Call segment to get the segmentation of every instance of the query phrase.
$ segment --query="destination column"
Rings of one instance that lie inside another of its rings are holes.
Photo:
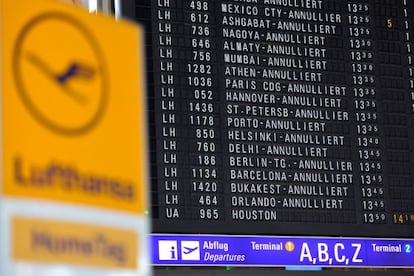
[[[271,20],[263,17],[263,8],[254,1],[250,3],[232,3],[222,0],[220,5],[222,29],[222,37],[223,61],[224,65],[223,72],[224,76],[222,86],[225,96],[224,100],[225,106],[223,133],[227,154],[223,154],[224,168],[230,172],[225,175],[224,182],[228,184],[226,198],[229,206],[227,215],[229,220],[246,221],[277,221],[276,205],[277,183],[272,184],[262,183],[261,174],[269,170],[269,162],[277,162],[263,154],[263,143],[276,142],[275,134],[261,130],[263,124],[258,115],[252,116],[253,112],[259,112],[258,108],[270,109],[269,105],[275,104],[275,96],[271,93],[262,91],[259,86],[260,73],[263,60],[262,55],[264,46],[261,41],[265,31],[271,27]],[[261,201],[259,205],[255,203],[257,199]],[[272,110],[276,110],[275,106]]]
[[[221,7],[223,28],[222,32],[225,68],[224,87],[226,95],[227,137],[227,156],[225,160],[230,169],[229,177],[231,202],[231,217],[234,221],[293,222],[324,222],[355,223],[353,191],[353,169],[350,152],[351,140],[348,126],[349,121],[343,48],[341,6],[331,1],[250,1],[245,3],[222,3]]]

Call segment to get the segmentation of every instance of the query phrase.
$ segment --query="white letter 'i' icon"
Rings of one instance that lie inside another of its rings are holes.
[[[176,248],[177,247],[173,246],[171,248],[171,258],[172,260],[176,259],[176,255],[175,257],[176,253],[175,255],[176,251],[175,253]]]
[[[175,240],[159,240],[158,242],[158,246],[159,260],[166,260],[164,261],[173,260],[178,260],[178,248],[177,241]]]

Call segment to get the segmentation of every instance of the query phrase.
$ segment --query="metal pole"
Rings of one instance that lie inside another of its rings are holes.
[[[115,11],[114,10],[114,1],[112,0],[97,0],[97,10],[105,14],[109,15],[113,15]]]

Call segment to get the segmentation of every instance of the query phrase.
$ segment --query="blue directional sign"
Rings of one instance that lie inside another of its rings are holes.
[[[196,235],[152,235],[152,265],[179,266],[276,266],[280,267],[289,266],[347,267],[414,267],[414,255],[413,251],[414,239],[384,239],[350,238],[308,237],[255,236]]]

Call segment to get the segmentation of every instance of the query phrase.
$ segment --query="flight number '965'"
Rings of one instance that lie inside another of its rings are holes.
[[[312,245],[312,249],[306,241],[302,245],[300,253],[300,262],[304,264],[322,264],[332,265],[330,264],[338,265],[359,264],[363,262],[360,255],[362,246],[360,243],[354,243],[346,245],[342,243],[336,243],[332,245],[325,243],[317,243],[316,248]]]

